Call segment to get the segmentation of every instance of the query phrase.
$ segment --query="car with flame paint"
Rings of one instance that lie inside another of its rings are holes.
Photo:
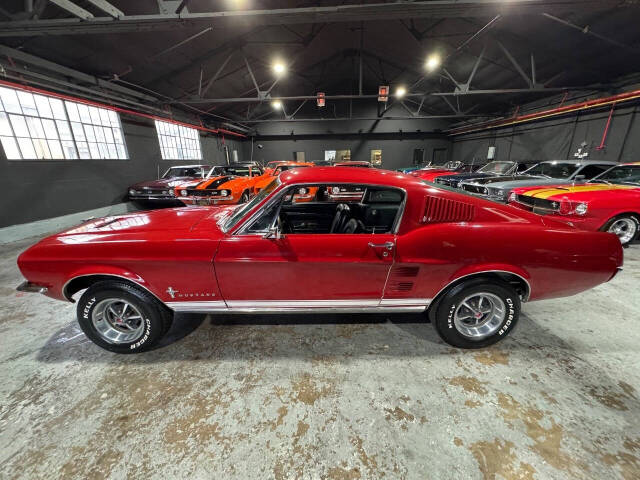
[[[174,312],[219,313],[329,313],[344,312],[423,313],[446,343],[463,348],[481,348],[505,338],[517,324],[522,302],[569,296],[589,289],[613,278],[623,264],[622,246],[614,234],[581,230],[550,218],[430,184],[397,172],[375,169],[325,167],[296,169],[282,173],[244,205],[178,208],[141,212],[98,219],[41,240],[18,257],[18,266],[26,280],[18,289],[25,292],[39,292],[58,300],[77,301],[78,322],[88,338],[103,348],[120,353],[139,352],[153,347],[170,328]],[[363,191],[353,200],[332,200],[328,188],[337,186]],[[313,201],[298,203],[291,200],[300,187],[317,189]]]
[[[638,236],[640,220],[640,162],[615,166],[591,181],[581,185],[569,184],[561,185],[524,187],[514,189],[510,195],[509,202],[515,206],[537,213],[559,219],[582,229],[594,231],[606,231],[616,234],[623,245],[628,245]]]
[[[152,180],[138,183],[131,185],[128,189],[128,198],[133,201],[141,201],[145,202],[160,201],[176,201],[175,187],[187,181],[197,179],[201,181],[212,167],[208,165],[186,165],[184,166],[175,166],[168,168],[162,176],[156,180]]]
[[[264,173],[259,165],[252,163],[242,164],[240,163],[221,167],[217,167],[223,171],[212,175],[195,185],[183,184],[175,188],[177,198],[186,205],[212,205],[246,203],[250,198],[253,192],[255,181]]]

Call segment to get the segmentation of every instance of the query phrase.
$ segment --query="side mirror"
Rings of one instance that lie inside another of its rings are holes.
[[[283,236],[280,230],[277,226],[272,226],[263,236],[264,239],[273,239],[278,240],[282,238],[283,238]]]
[[[586,179],[586,175],[576,175],[574,178],[575,181],[582,181]]]

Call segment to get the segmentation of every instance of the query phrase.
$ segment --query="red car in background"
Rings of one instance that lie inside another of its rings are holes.
[[[638,236],[640,217],[640,162],[618,165],[608,170],[585,184],[578,185],[572,184],[515,188],[509,196],[509,203],[517,207],[558,219],[585,230],[610,232],[616,234],[623,245],[627,245]]]
[[[300,168],[313,167],[314,163],[306,162],[280,161],[268,163],[263,175],[257,178],[254,184],[252,194],[256,194],[270,183],[276,177],[285,171],[295,168]]]
[[[245,205],[166,209],[102,218],[43,239],[20,255],[17,263],[26,280],[18,290],[43,293],[55,299],[71,301],[82,290],[77,309],[79,324],[89,339],[105,349],[122,353],[140,352],[154,346],[169,329],[174,312],[224,313],[229,312],[314,312],[424,312],[446,343],[466,349],[488,346],[507,336],[518,322],[521,302],[573,295],[612,279],[623,263],[622,246],[613,234],[580,230],[542,216],[468,195],[438,188],[404,174],[376,169],[317,167],[285,171]],[[293,200],[300,188],[315,188],[313,201],[299,203]],[[331,199],[335,187],[359,194],[352,199]]]

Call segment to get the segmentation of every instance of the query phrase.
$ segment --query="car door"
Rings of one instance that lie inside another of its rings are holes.
[[[300,226],[299,231],[304,231],[304,208],[314,212],[314,218],[320,219],[318,228],[325,233],[288,233],[278,237],[266,238],[264,232],[253,232],[247,231],[228,236],[221,241],[214,260],[216,274],[222,295],[230,309],[263,309],[369,308],[379,305],[394,257],[396,237],[394,233],[330,233],[325,230],[323,217],[316,211],[320,208],[312,202],[295,205],[293,218]],[[272,217],[266,209],[263,213],[268,223]]]

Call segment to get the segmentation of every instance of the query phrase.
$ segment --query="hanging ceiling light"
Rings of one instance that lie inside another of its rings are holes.
[[[428,71],[433,71],[439,67],[441,63],[441,59],[439,55],[434,53],[435,54],[432,54],[427,58],[425,66]]]

